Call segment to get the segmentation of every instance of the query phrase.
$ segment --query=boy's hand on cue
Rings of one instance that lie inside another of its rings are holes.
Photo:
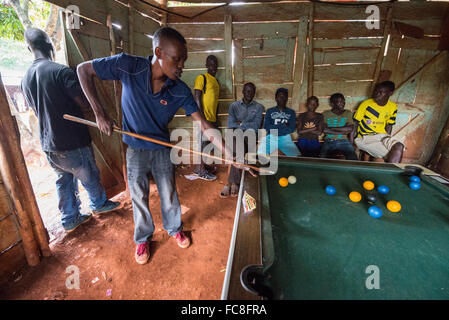
[[[112,133],[113,131],[112,127],[113,128],[114,123],[108,116],[98,115],[96,118],[96,122],[100,131],[108,135],[109,137]]]

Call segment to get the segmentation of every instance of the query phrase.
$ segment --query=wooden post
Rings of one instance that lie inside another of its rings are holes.
[[[40,262],[39,246],[42,245],[42,252],[48,255],[49,251],[47,235],[44,229],[39,231],[39,227],[43,227],[42,221],[40,217],[38,209],[37,210],[40,222],[33,216],[36,221],[33,229],[32,218],[33,213],[29,208],[36,203],[32,189],[31,184],[21,184],[20,178],[23,178],[23,169],[20,173],[18,170],[23,164],[23,155],[17,143],[13,138],[16,137],[16,129],[13,123],[14,120],[11,114],[3,83],[0,76],[0,157],[2,172],[5,182],[14,204],[19,224],[19,228],[27,261],[30,266],[35,266]],[[32,190],[22,190],[25,185]],[[33,194],[33,199],[28,198],[29,194]],[[43,243],[38,243],[39,240],[43,240]],[[31,204],[26,208],[27,202]]]
[[[231,96],[235,99],[234,94],[232,75],[232,37],[233,39],[232,32],[232,17],[230,14],[226,14],[224,18],[224,28],[225,50],[226,50],[225,57],[225,72],[226,90],[227,88],[226,97]]]
[[[133,0],[129,0],[128,15],[128,43],[129,45],[128,52],[133,55],[134,53],[134,4]]]
[[[312,3],[310,8],[309,15],[308,40],[309,38],[308,55],[308,76],[307,91],[307,95],[308,97],[313,95],[313,91],[314,71],[313,46],[314,26],[314,3]]]
[[[298,106],[303,101],[305,101],[305,97],[301,96],[302,88],[306,80],[306,72],[303,72],[309,68],[305,68],[305,52],[307,44],[308,22],[308,17],[301,17],[299,21],[298,28],[296,49],[295,64],[294,74],[293,78],[294,84],[293,83],[292,102],[292,107]],[[301,111],[301,108],[298,110]]]
[[[121,118],[121,110],[120,95],[121,97],[119,86],[119,81],[114,80],[113,83],[114,89],[115,107],[116,111],[117,119],[119,122]],[[110,52],[111,56],[115,55],[116,53],[116,44],[114,32],[112,24],[112,19],[111,14],[107,14],[107,26],[109,30],[109,35],[111,47],[111,51]]]
[[[234,47],[235,51],[234,60],[235,65],[234,66],[234,84],[243,84],[244,80],[243,69],[243,39],[236,39],[234,42]],[[234,92],[236,91],[234,88]]]
[[[113,82],[114,90],[115,106],[118,124],[121,129],[122,123],[121,100],[121,85],[119,81],[114,80]],[[125,191],[127,195],[129,193],[128,184],[127,174],[126,163],[125,147],[123,142],[120,142],[120,149],[122,160],[123,168],[122,166],[123,178],[125,183],[126,189]],[[116,54],[115,37],[113,28],[112,23],[112,19],[111,14],[107,14],[107,25],[109,29],[109,34],[111,45],[111,56]],[[129,40],[131,44],[132,36]],[[130,30],[130,36],[133,34]],[[134,45],[131,46],[134,47]]]
[[[161,27],[167,25],[167,14],[166,12],[162,12],[161,21]],[[161,4],[161,7],[165,9],[167,9],[167,6],[168,0],[159,0]]]
[[[392,16],[393,8],[390,4],[388,7],[387,13],[386,22],[384,29],[382,44],[377,57],[375,69],[373,77],[373,81],[371,87],[371,93],[374,89],[374,87],[378,81],[380,72],[384,58],[384,54],[388,38],[391,32]]]
[[[11,152],[8,145],[7,136],[2,127],[0,130],[0,160],[4,165],[4,172],[1,173],[4,175],[5,183],[14,204],[14,211],[18,220],[19,229],[27,262],[31,266],[36,266],[40,262],[38,246],[34,237],[33,227],[21,201],[22,197],[19,189],[14,170],[13,160],[11,156]]]
[[[434,149],[433,153],[428,163],[429,168],[434,169],[438,165],[441,155],[443,151],[443,147],[449,143],[449,116],[444,127],[442,130],[438,140],[437,144]]]

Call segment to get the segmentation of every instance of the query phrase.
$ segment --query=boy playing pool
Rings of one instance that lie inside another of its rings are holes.
[[[123,53],[82,63],[77,67],[81,85],[95,113],[99,130],[111,136],[113,123],[104,110],[96,92],[94,77],[98,77],[103,80],[121,80],[122,86],[123,130],[143,135],[166,142],[170,141],[168,124],[181,106],[195,121],[201,122],[202,130],[213,128],[200,112],[189,87],[180,79],[187,56],[186,41],[180,33],[170,27],[162,27],[153,34],[153,55],[147,58],[129,55]],[[133,210],[134,225],[135,259],[138,264],[146,264],[150,256],[149,242],[154,232],[155,228],[149,206],[149,175],[153,178],[160,196],[163,227],[182,249],[190,246],[190,240],[182,230],[181,209],[176,188],[175,167],[171,160],[169,148],[160,145],[124,135],[123,140],[128,146],[126,155],[127,175]],[[225,144],[214,139],[214,143],[225,154]]]

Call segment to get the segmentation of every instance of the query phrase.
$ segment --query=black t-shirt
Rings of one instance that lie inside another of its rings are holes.
[[[317,128],[321,125],[323,124],[323,115],[319,113],[315,113],[315,115],[314,116],[309,118],[307,112],[303,113],[300,113],[297,118],[297,130],[301,130],[313,128]],[[319,135],[308,132],[309,133],[303,133],[298,135],[299,140],[300,139],[302,138],[310,140],[318,140],[318,136]]]
[[[35,112],[39,122],[40,136],[40,140],[43,151],[51,152],[72,150],[86,146],[90,144],[91,140],[87,127],[84,125],[69,121],[63,118],[63,114],[69,114],[78,117],[83,118],[82,112],[80,107],[73,98],[83,95],[76,73],[71,69],[65,66],[46,59],[36,59],[27,71],[22,81],[21,87],[29,104]]]

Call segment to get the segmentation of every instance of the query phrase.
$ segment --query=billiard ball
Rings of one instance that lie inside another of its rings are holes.
[[[288,184],[288,179],[284,177],[283,177],[279,179],[279,185],[282,187],[286,187]]]
[[[401,209],[401,204],[398,202],[394,200],[391,200],[387,202],[386,206],[388,210],[394,213],[396,213],[400,211]]]
[[[356,191],[351,191],[349,195],[349,199],[354,202],[358,202],[360,201],[362,197],[360,193]]]
[[[417,176],[411,176],[410,179],[411,182],[419,182],[422,180]]]
[[[383,214],[381,209],[379,207],[375,206],[370,206],[368,210],[369,215],[374,218],[380,218],[382,215]]]
[[[372,194],[369,194],[365,197],[367,198],[367,202],[370,204],[372,204],[376,203],[377,199],[377,197],[376,196]]]
[[[389,187],[385,186],[386,185],[382,185],[377,188],[379,189],[377,189],[380,194],[387,194],[389,191]]]
[[[375,186],[373,182],[368,180],[364,182],[363,185],[364,189],[369,190],[375,189],[374,188]]]
[[[325,190],[328,195],[334,195],[336,192],[336,188],[333,186],[330,185],[326,186]]]
[[[296,177],[292,175],[288,177],[288,182],[291,184],[295,184],[297,181]]]
[[[415,182],[411,181],[409,184],[409,187],[413,190],[419,190],[421,187],[421,183],[419,182]]]

